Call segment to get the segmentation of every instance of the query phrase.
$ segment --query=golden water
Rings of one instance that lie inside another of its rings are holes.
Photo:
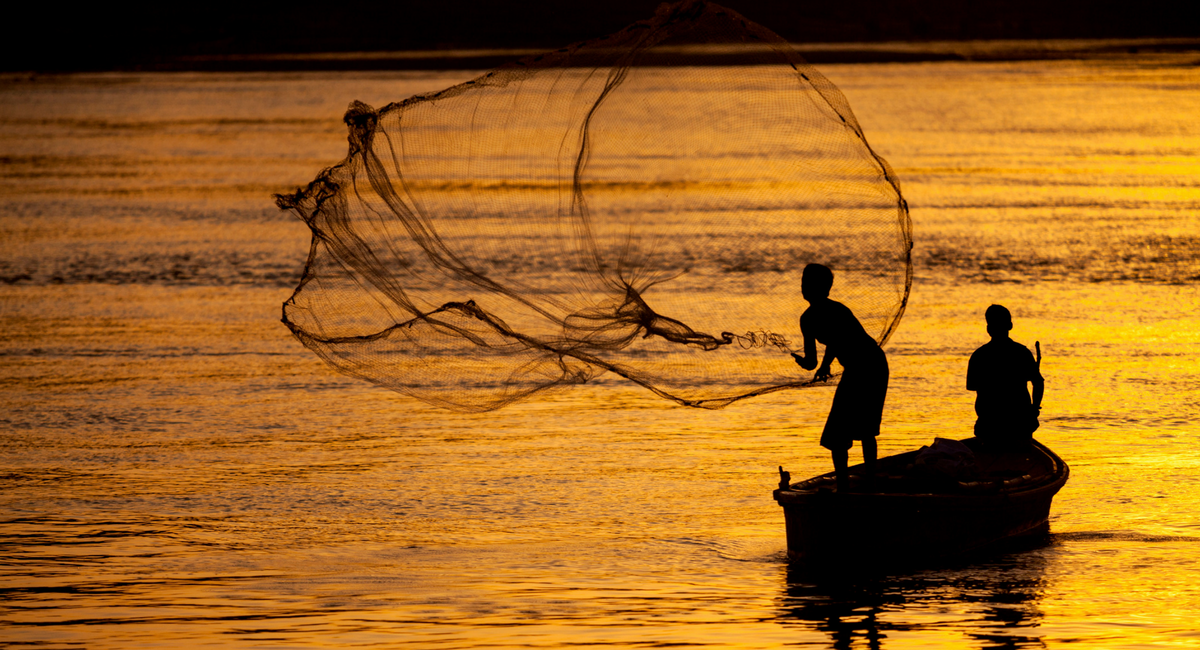
[[[880,453],[893,453],[970,431],[973,397],[963,389],[966,357],[984,341],[982,309],[996,301],[1014,310],[1016,341],[1042,344],[1047,388],[1040,438],[1072,465],[1072,478],[1053,504],[1049,545],[972,564],[903,574],[825,581],[788,570],[779,507],[769,498],[779,463],[800,476],[827,470],[828,460],[816,443],[833,389],[775,394],[716,412],[686,410],[611,380],[483,415],[452,414],[337,375],[290,338],[277,317],[302,267],[309,239],[305,225],[273,209],[268,195],[301,184],[346,153],[340,113],[351,98],[378,105],[470,77],[457,73],[91,75],[3,79],[0,83],[0,572],[0,639],[32,647],[200,646],[627,647],[666,644],[747,647],[1116,647],[1200,645],[1194,621],[1200,613],[1200,291],[1200,71],[1194,58],[1144,55],[1106,61],[825,66],[822,71],[847,94],[871,142],[896,168],[911,206],[916,234],[916,276],[908,311],[887,349],[893,370]]]

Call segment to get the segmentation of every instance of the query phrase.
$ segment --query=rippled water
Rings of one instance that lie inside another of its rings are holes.
[[[414,647],[701,646],[965,647],[1200,645],[1200,505],[1200,293],[1200,69],[1195,58],[1141,56],[1106,61],[825,66],[822,71],[846,93],[870,140],[900,174],[916,227],[916,277],[908,312],[887,349],[893,371],[880,453],[894,453],[971,430],[973,396],[962,389],[967,355],[985,340],[982,309],[996,301],[1013,309],[1018,342],[1042,342],[1047,389],[1041,438],[1072,466],[1071,480],[1054,502],[1050,544],[977,562],[895,575],[818,578],[787,567],[780,508],[769,498],[779,463],[800,476],[827,470],[828,460],[816,442],[833,389],[775,394],[715,412],[686,410],[611,381],[487,414],[454,415],[335,374],[288,336],[278,317],[308,251],[307,228],[273,208],[268,195],[300,185],[346,152],[340,113],[351,98],[378,105],[468,78],[470,73],[92,75],[3,79],[0,89],[0,449],[0,639],[33,647],[410,645]]]

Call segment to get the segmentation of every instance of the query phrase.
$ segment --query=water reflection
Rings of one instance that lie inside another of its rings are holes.
[[[817,569],[789,564],[778,600],[778,622],[785,626],[795,626],[806,632],[817,631],[827,634],[834,649],[887,648],[890,640],[909,635],[947,635],[946,643],[969,639],[982,648],[1038,648],[1047,646],[1038,632],[1045,614],[1039,606],[1045,590],[1045,569],[1052,547],[1045,546],[1006,554],[965,566],[954,566],[913,572],[877,573],[856,573],[844,571],[845,567]]]

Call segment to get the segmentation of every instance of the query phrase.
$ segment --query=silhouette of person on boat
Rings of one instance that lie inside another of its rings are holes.
[[[809,265],[802,276],[802,292],[810,305],[801,318],[805,353],[792,355],[806,370],[816,366],[815,342],[826,344],[825,358],[814,379],[829,378],[831,360],[839,359],[845,370],[833,401],[821,442],[833,455],[835,471],[792,484],[789,473],[780,468],[780,484],[773,497],[783,507],[789,558],[830,567],[829,559],[847,558],[861,565],[938,561],[993,549],[1010,542],[1036,541],[1048,531],[1051,500],[1069,478],[1069,467],[1047,447],[1032,441],[1045,385],[1040,374],[1040,343],[1036,360],[1026,347],[1009,339],[1013,319],[1007,309],[993,305],[985,313],[992,340],[971,355],[967,387],[977,393],[975,438],[957,441],[935,437],[933,445],[876,460],[876,443],[888,381],[888,365],[885,356],[847,307],[828,298],[833,274],[825,267]],[[849,485],[848,449],[857,438],[863,445],[865,484]],[[889,532],[886,549],[877,544],[880,530]],[[1033,398],[1026,388],[1033,383]],[[828,488],[836,480],[836,493]]]
[[[849,489],[848,452],[855,439],[861,442],[866,474],[873,475],[877,454],[876,438],[879,434],[882,415],[889,379],[889,368],[886,356],[878,344],[866,331],[848,307],[828,297],[833,283],[833,273],[827,266],[809,263],[804,269],[801,282],[802,296],[810,304],[800,319],[804,347],[803,354],[792,353],[793,358],[805,370],[817,369],[816,341],[825,345],[825,353],[813,381],[825,381],[831,376],[831,363],[837,359],[844,369],[819,443],[831,452],[839,493]]]
[[[1044,380],[1040,373],[1040,342],[1036,342],[1037,358],[1024,346],[1012,340],[1009,335],[1013,325],[1010,311],[1001,305],[991,305],[985,312],[987,331],[992,338],[972,354],[968,365],[966,389],[977,393],[975,408],[978,417],[974,429],[975,436],[987,446],[999,450],[1025,448],[1031,443],[1033,433],[1039,426],[1038,418],[1044,391]],[[1032,398],[1028,389],[1029,383],[1033,387]]]

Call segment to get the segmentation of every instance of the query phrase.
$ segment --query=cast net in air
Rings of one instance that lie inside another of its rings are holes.
[[[846,304],[882,345],[901,319],[911,282],[911,226],[898,182],[886,162],[871,150],[844,96],[776,35],[729,10],[702,1],[662,6],[656,16],[607,37],[516,62],[449,89],[375,109],[355,101],[348,111],[350,155],[296,194],[276,198],[308,223],[314,236],[302,281],[284,306],[283,321],[302,343],[340,371],[447,408],[476,411],[499,408],[531,395],[615,376],[687,406],[719,408],[746,397],[809,384],[787,351],[800,349],[801,271],[810,261],[829,265],[837,276],[831,297]]]

